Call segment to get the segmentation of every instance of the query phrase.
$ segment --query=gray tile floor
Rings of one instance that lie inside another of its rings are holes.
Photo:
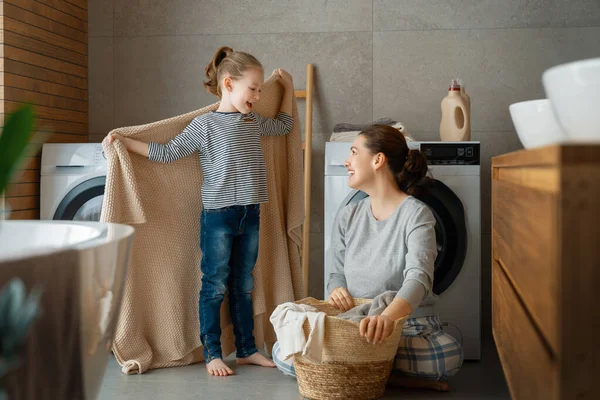
[[[272,399],[303,399],[299,394],[296,381],[279,373],[276,369],[269,369],[252,366],[235,367],[236,375],[226,378],[208,377],[203,363],[190,366],[150,371],[144,374],[127,376],[122,373],[116,361],[112,359],[109,364],[98,400],[141,399],[147,400],[227,399],[265,400]],[[388,389],[383,399],[435,399],[439,398],[457,400],[468,399],[472,400],[479,399],[504,400],[510,398],[494,345],[490,342],[484,345],[481,362],[465,362],[460,372],[450,380],[451,391],[447,393],[440,393],[428,391],[411,391],[399,389]],[[234,358],[228,358],[228,364],[235,366]]]

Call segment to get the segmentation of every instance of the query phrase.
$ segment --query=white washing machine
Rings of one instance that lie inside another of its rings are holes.
[[[420,150],[426,155],[435,183],[430,193],[421,200],[428,204],[436,219],[436,234],[438,245],[438,256],[436,260],[433,292],[439,296],[435,306],[435,312],[444,323],[448,323],[448,331],[459,340],[462,336],[465,359],[480,359],[481,344],[481,232],[480,165],[480,142],[409,142],[409,147]],[[325,195],[324,199],[325,249],[325,299],[328,295],[326,285],[329,272],[330,238],[336,216],[340,209],[352,202],[361,200],[368,195],[348,187],[348,173],[343,164],[350,154],[351,142],[327,142],[325,156]]]
[[[78,143],[76,144],[44,144],[42,150],[41,169],[40,204],[40,218],[47,220],[68,220],[99,221],[106,179],[107,161],[100,143]]]

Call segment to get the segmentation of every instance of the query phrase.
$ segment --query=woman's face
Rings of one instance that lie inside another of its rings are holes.
[[[375,169],[373,163],[375,156],[371,154],[369,150],[365,146],[365,138],[360,134],[353,143],[351,149],[350,155],[344,164],[348,170],[349,175],[349,179],[348,183],[351,188],[359,190],[363,190],[366,184],[374,179]]]

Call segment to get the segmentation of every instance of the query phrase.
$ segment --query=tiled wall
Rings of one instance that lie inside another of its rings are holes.
[[[544,97],[541,73],[552,65],[579,59],[600,56],[600,0],[275,0],[175,0],[89,0],[89,69],[90,141],[99,141],[111,128],[154,121],[198,108],[216,100],[202,89],[203,68],[218,47],[224,45],[253,53],[265,66],[267,74],[274,68],[283,67],[293,74],[297,89],[304,88],[305,63],[315,63],[313,194],[310,294],[321,296],[323,284],[323,158],[324,144],[336,122],[363,123],[385,115],[403,122],[417,140],[437,139],[440,116],[440,102],[452,77],[462,77],[472,100],[472,121],[473,139],[482,141],[483,275],[484,312],[489,326],[490,254],[490,160],[493,156],[521,148],[510,119],[508,105],[514,102]]]

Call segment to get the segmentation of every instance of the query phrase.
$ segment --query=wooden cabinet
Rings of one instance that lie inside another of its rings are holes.
[[[493,334],[512,397],[517,400],[545,399],[572,399],[583,400],[600,398],[600,386],[595,384],[600,372],[600,145],[568,145],[521,151],[497,157],[492,160],[492,313]]]

